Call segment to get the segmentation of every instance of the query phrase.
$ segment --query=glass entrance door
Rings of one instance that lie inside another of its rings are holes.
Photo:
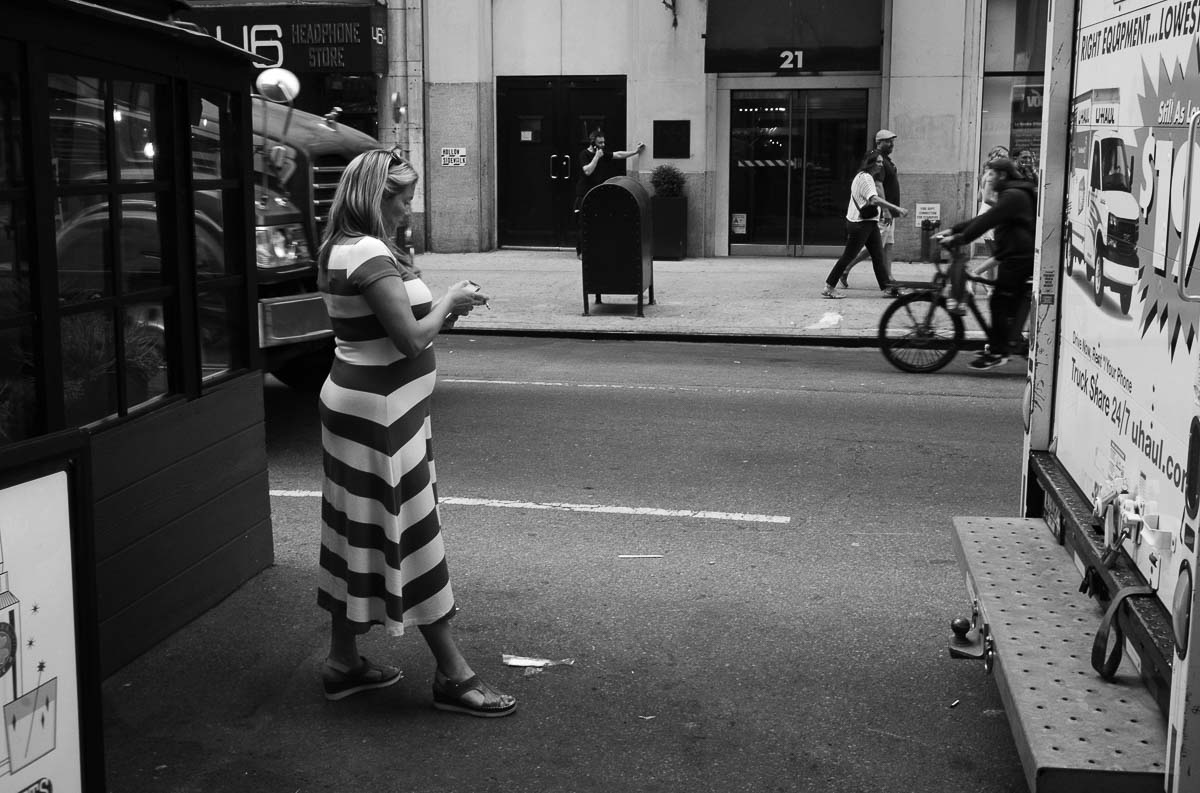
[[[868,91],[864,90],[747,90],[731,92],[730,253],[757,255],[837,255],[844,243],[844,219],[850,183],[861,159],[867,135]]]

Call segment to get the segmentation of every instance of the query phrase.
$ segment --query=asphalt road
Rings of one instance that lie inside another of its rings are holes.
[[[478,671],[521,698],[520,712],[503,724],[447,719],[427,709],[430,664],[420,639],[372,636],[368,648],[407,667],[406,683],[363,707],[367,715],[344,772],[382,774],[397,790],[528,791],[1020,791],[1026,788],[998,695],[979,665],[946,657],[949,618],[966,611],[965,593],[949,538],[953,515],[1016,515],[1019,483],[1023,370],[979,375],[960,362],[933,376],[894,371],[874,350],[454,337],[438,341],[440,377],[434,405],[435,449],[452,574],[463,611],[456,625]],[[319,432],[313,401],[269,384],[267,398],[272,489],[312,492],[320,488]],[[316,498],[273,497],[279,566],[310,572],[314,565]],[[502,653],[575,661],[532,677],[500,663]],[[312,634],[319,661],[323,632]]]
[[[208,613],[104,682],[105,743],[110,793],[306,793],[336,791],[479,793],[886,791],[1013,793],[1027,789],[999,697],[980,664],[948,659],[949,620],[969,608],[949,537],[953,515],[1015,515],[1019,488],[1023,370],[972,373],[961,360],[934,376],[895,372],[875,350],[635,341],[606,342],[455,336],[438,340],[440,379],[434,405],[434,437],[447,550],[461,612],[454,623],[461,643],[480,675],[520,697],[519,711],[509,719],[480,721],[430,708],[431,658],[417,635],[391,639],[377,629],[361,643],[367,656],[403,665],[407,676],[395,687],[330,704],[321,697],[318,675],[328,642],[326,615],[314,604],[320,499],[321,463],[316,401],[268,379],[265,393],[276,563]],[[501,662],[503,653],[574,662],[530,676]]]

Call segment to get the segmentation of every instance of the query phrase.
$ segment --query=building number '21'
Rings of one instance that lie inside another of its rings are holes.
[[[781,50],[778,55],[780,60],[778,69],[781,71],[788,70],[797,70],[803,68],[803,50]]]

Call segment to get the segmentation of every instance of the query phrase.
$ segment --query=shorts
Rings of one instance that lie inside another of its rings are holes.
[[[894,244],[895,238],[895,218],[890,217],[881,217],[878,222],[879,230],[883,246]]]

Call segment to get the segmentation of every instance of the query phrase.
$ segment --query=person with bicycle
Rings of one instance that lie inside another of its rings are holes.
[[[994,204],[978,216],[955,225],[938,236],[944,246],[951,247],[967,244],[994,228],[995,244],[993,258],[997,261],[995,286],[989,302],[992,322],[989,332],[989,347],[969,366],[981,370],[988,370],[1007,363],[1012,329],[1019,316],[1033,274],[1036,202],[1036,185],[1024,178],[1013,159],[1001,157],[990,161],[987,167],[996,197]]]

